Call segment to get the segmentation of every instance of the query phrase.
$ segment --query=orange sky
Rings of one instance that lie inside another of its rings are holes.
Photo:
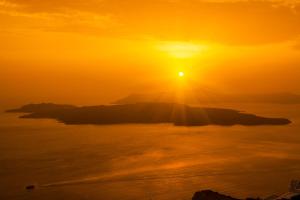
[[[193,80],[193,84],[204,85],[226,92],[291,92],[300,93],[300,40],[300,2],[296,0],[292,1],[282,1],[190,0],[77,0],[0,0],[0,78],[1,104],[47,101],[82,104],[93,104],[109,102],[133,92],[168,89],[176,84],[178,71],[185,71],[185,79]]]

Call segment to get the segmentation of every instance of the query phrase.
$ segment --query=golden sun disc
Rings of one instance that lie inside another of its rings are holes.
[[[179,77],[183,77],[185,75],[184,72],[180,71],[178,74]]]

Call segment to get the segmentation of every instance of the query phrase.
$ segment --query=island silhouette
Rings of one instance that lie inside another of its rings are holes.
[[[55,119],[65,124],[94,124],[98,125],[119,124],[148,124],[171,123],[177,126],[193,126],[216,125],[228,126],[235,125],[245,125],[249,126],[258,125],[286,125],[292,122],[288,119],[282,118],[269,118],[246,113],[231,109],[194,107],[182,104],[170,103],[141,103],[118,105],[80,106],[64,105],[49,103],[43,103],[39,104],[28,104],[16,109],[7,110],[7,112],[27,113],[19,117],[24,118],[40,118]]]

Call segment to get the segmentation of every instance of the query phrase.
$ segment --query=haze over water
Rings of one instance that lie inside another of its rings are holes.
[[[239,197],[258,196],[262,197],[287,191],[290,180],[300,176],[300,145],[300,118],[298,105],[286,105],[246,104],[237,106],[242,110],[271,117],[283,116],[293,120],[292,124],[285,126],[229,126],[177,127],[168,124],[154,125],[106,125],[102,126],[84,125],[64,125],[51,120],[18,119],[16,114],[1,114],[0,143],[1,189],[0,193],[1,199],[10,199],[14,200],[25,199],[111,199],[191,199],[193,192],[203,189],[211,189]],[[39,189],[29,192],[23,188],[29,184],[37,184]],[[227,105],[231,107],[238,105]]]

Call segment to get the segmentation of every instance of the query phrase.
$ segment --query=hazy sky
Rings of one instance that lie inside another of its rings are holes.
[[[2,104],[47,101],[83,104],[92,104],[108,102],[133,92],[169,89],[178,82],[177,72],[185,71],[185,79],[198,87],[204,86],[227,92],[291,92],[300,93],[300,1],[275,1],[194,0],[48,0],[0,0],[0,87]]]

